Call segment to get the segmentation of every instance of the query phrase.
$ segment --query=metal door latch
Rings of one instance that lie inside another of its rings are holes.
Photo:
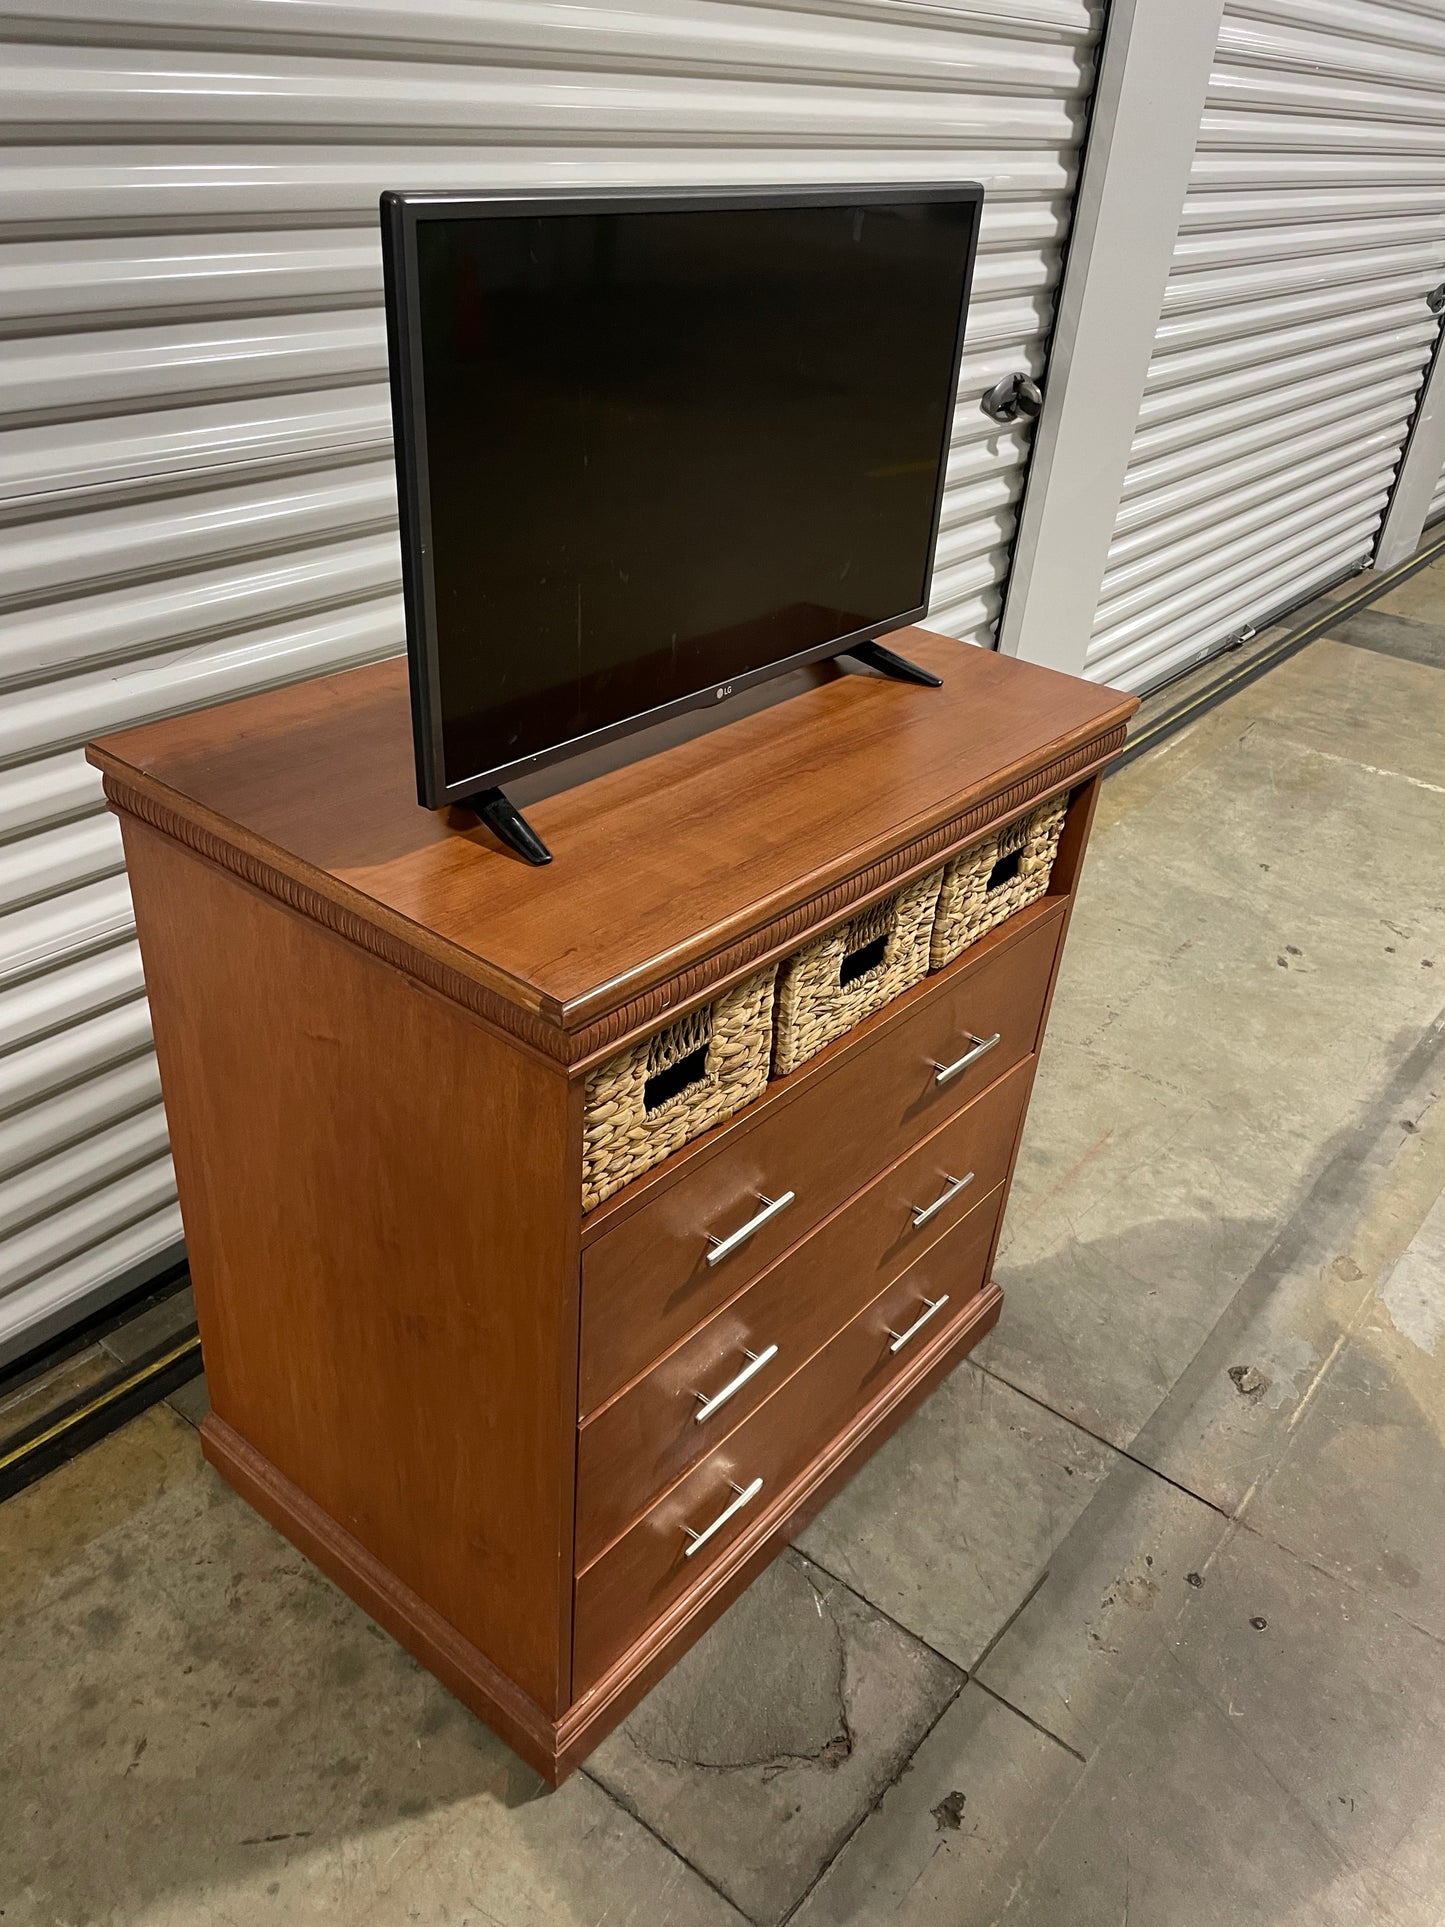
[[[1043,394],[1038,384],[1028,375],[1016,373],[1004,378],[984,395],[981,402],[982,412],[997,422],[1010,423],[1022,418],[1037,419],[1043,406]]]

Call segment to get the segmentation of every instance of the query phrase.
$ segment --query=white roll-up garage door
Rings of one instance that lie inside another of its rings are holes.
[[[1091,678],[1143,690],[1196,663],[1240,632],[1272,619],[1368,560],[1439,324],[1428,298],[1445,278],[1445,18],[1438,4],[1377,4],[1375,0],[1231,0],[1226,12],[1088,656]]]
[[[852,0],[794,10],[716,0],[631,0],[627,8],[533,0],[303,0],[48,0],[4,8],[0,355],[0,598],[0,1360],[15,1355],[175,1251],[180,1230],[119,839],[78,747],[95,732],[398,651],[402,642],[375,200],[383,187],[983,180],[988,194],[936,583],[937,625],[963,638],[989,640],[1027,440],[982,418],[978,397],[1006,372],[1042,366],[1098,27],[1085,0],[1009,0],[986,6]]]

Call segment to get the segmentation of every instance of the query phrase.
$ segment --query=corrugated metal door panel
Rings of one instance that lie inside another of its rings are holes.
[[[1100,656],[1117,660],[1130,655],[1157,633],[1168,633],[1234,582],[1249,583],[1257,573],[1280,564],[1291,554],[1304,554],[1333,534],[1350,535],[1383,508],[1387,495],[1374,478],[1331,496],[1326,514],[1319,505],[1278,517],[1238,538],[1230,545],[1228,563],[1222,568],[1217,554],[1173,570],[1130,595],[1107,604],[1108,618],[1097,628],[1095,642]]]
[[[102,1131],[124,1117],[158,1104],[161,1090],[154,1055],[146,1050],[106,1069],[79,1084],[72,1084],[0,1122],[0,1178],[9,1178],[32,1162]]]
[[[7,185],[7,217],[47,236],[76,221],[76,208],[91,210],[80,232],[146,233],[155,229],[204,237],[207,252],[226,242],[219,230],[273,230],[279,218],[308,233],[344,222],[370,231],[378,194],[403,172],[409,186],[453,190],[460,183],[531,192],[546,184],[562,187],[735,184],[956,178],[958,162],[951,148],[900,138],[900,151],[869,154],[841,139],[836,146],[800,147],[796,153],[739,144],[721,159],[716,145],[675,146],[537,145],[511,149],[482,143],[368,144],[362,128],[347,142],[268,141],[255,152],[201,135],[175,152],[164,146],[151,147],[142,173],[134,150],[103,139],[56,147],[0,146],[0,165]],[[984,179],[999,195],[1032,200],[1067,196],[1072,178],[1072,153],[999,144],[967,150],[969,177]],[[197,271],[194,248],[185,250],[174,274],[173,296],[181,306],[187,276]]]
[[[1162,574],[1152,567],[1148,555],[1118,573],[1110,600],[1100,606],[1097,633],[1101,639],[1116,631],[1121,623],[1134,620],[1192,583],[1212,580],[1218,568],[1218,550],[1225,547],[1242,558],[1295,530],[1319,526],[1321,514],[1381,497],[1377,459],[1369,453],[1353,463],[1234,516],[1188,541],[1179,542],[1171,551],[1175,565]]]
[[[1394,0],[1388,5],[1369,4],[1369,0],[1256,0],[1251,12],[1257,21],[1302,25],[1314,31],[1325,30],[1375,45],[1434,46],[1445,52],[1445,29],[1436,0]]]
[[[385,396],[372,384],[309,394],[283,394],[246,400],[158,409],[81,421],[64,420],[0,431],[0,512],[15,515],[31,508],[52,510],[93,499],[108,499],[144,486],[166,487],[189,474],[204,486],[253,464],[273,470],[314,459],[322,462],[390,451],[390,418]]]
[[[1439,270],[1439,248],[1424,241],[1418,245],[1385,247],[1352,255],[1341,253],[1326,259],[1287,259],[1275,264],[1248,264],[1172,280],[1166,289],[1164,315],[1169,323],[1196,308],[1215,311],[1183,321],[1170,330],[1170,339],[1181,343],[1191,335],[1201,338],[1240,330],[1230,327],[1231,317],[1216,311],[1225,305],[1292,295],[1313,300],[1315,313],[1338,311],[1334,304],[1368,299],[1371,290],[1351,285],[1390,276],[1414,275],[1417,284]],[[1242,316],[1240,325],[1247,328],[1256,316]]]
[[[161,495],[116,506],[61,513],[12,527],[0,549],[0,604],[18,607],[32,599],[52,600],[92,587],[103,588],[190,571],[200,563],[216,566],[241,558],[278,556],[300,549],[314,539],[333,539],[338,531],[359,534],[395,529],[397,500],[390,456],[331,469],[210,488],[187,487],[184,495]],[[0,771],[0,791],[9,778]]]
[[[1264,189],[1287,194],[1300,185],[1316,191],[1339,184],[1360,192],[1417,184],[1439,158],[1410,151],[1378,153],[1351,151],[1277,152],[1264,148],[1245,153],[1225,147],[1218,153],[1196,151],[1191,171],[1191,185],[1202,189]],[[1217,126],[1206,112],[1201,127]]]
[[[1088,653],[1088,675],[1137,690],[1163,681],[1368,560],[1440,324],[1426,300],[1445,275],[1445,23],[1437,10],[1366,0],[1232,0],[1227,6]]]
[[[0,1241],[0,1265],[17,1290],[33,1283],[42,1284],[53,1268],[72,1260],[87,1247],[165,1209],[175,1198],[174,1176],[169,1155],[162,1154],[120,1176],[85,1186],[79,1196]]]
[[[1372,289],[1369,303],[1312,321],[1279,325],[1278,315],[1262,319],[1251,332],[1217,331],[1207,336],[1196,330],[1193,340],[1181,346],[1171,337],[1167,350],[1155,356],[1147,377],[1146,400],[1184,383],[1247,368],[1271,359],[1285,359],[1319,350],[1340,351],[1355,340],[1391,331],[1398,323],[1398,295],[1417,292],[1408,286],[1386,284],[1383,289]],[[1409,324],[1411,328],[1429,330],[1429,321]],[[1310,304],[1317,312],[1319,304],[1312,298]]]
[[[1043,42],[1078,33],[1082,14],[1073,0],[1017,0],[1004,17],[993,0],[956,0],[945,9],[934,0],[854,0],[821,9],[834,17],[830,28],[816,30],[807,11],[779,11],[760,44],[757,17],[748,4],[715,4],[713,0],[631,0],[625,8],[527,0],[489,0],[484,15],[473,0],[430,0],[430,4],[398,8],[393,0],[315,0],[277,15],[271,0],[38,0],[38,5],[11,4],[4,11],[5,22],[36,37],[52,38],[61,22],[69,29],[125,29],[114,36],[136,45],[178,43],[212,47],[266,45],[270,51],[339,48],[344,54],[395,54],[406,49],[435,60],[482,49],[499,61],[523,53],[546,54],[563,69],[576,65],[642,71],[724,65],[729,72],[790,66],[855,81],[866,74],[916,76],[921,58],[945,58],[935,41],[894,31],[911,24],[936,28],[944,11],[962,25],[976,14],[985,30]],[[985,71],[990,57],[983,52],[966,73]]]
[[[1220,400],[1218,383],[1194,383],[1187,392],[1171,394],[1159,404],[1144,403],[1149,410],[1136,434],[1129,474],[1176,450],[1207,452],[1210,446],[1258,423],[1275,430],[1292,412],[1358,392],[1360,368],[1337,365],[1334,355],[1286,360],[1249,371],[1247,381],[1226,383],[1231,398]],[[1424,340],[1400,348],[1392,339],[1366,365],[1375,381],[1385,382],[1414,375],[1422,367],[1431,337],[1426,333]],[[1191,398],[1198,404],[1193,415],[1185,411],[1183,403]]]
[[[144,988],[138,945],[132,940],[112,946],[94,956],[68,962],[51,971],[9,987],[0,1003],[0,1052],[13,1050],[61,1027],[68,1027],[81,1017],[136,997]]]
[[[1281,443],[1265,435],[1236,435],[1229,447],[1209,451],[1210,461],[1201,469],[1176,456],[1160,463],[1158,473],[1148,474],[1143,466],[1134,474],[1135,494],[1122,501],[1116,524],[1116,542],[1186,508],[1197,516],[1217,519],[1222,501],[1228,511],[1234,486],[1266,477],[1275,488],[1295,471],[1282,464],[1314,457],[1320,450],[1328,450],[1333,460],[1339,461],[1338,419],[1348,413],[1363,433],[1391,426],[1396,432],[1396,445],[1403,441],[1414,405],[1414,388],[1390,382],[1374,384],[1366,395],[1319,404],[1297,416],[1292,426],[1297,432]]]
[[[1265,222],[1259,230],[1196,234],[1176,245],[1173,264],[1181,273],[1210,271],[1248,263],[1273,263],[1292,256],[1306,257],[1326,276],[1335,254],[1355,258],[1339,264],[1347,270],[1359,265],[1357,257],[1361,244],[1384,250],[1438,243],[1445,230],[1445,218],[1436,210],[1418,210],[1370,221],[1367,234],[1360,231],[1353,218],[1328,221]]]
[[[0,1208],[24,1213],[0,1243],[0,1354],[179,1233],[157,1130],[156,1081],[118,840],[78,746],[98,731],[394,652],[403,644],[376,203],[384,187],[540,187],[983,179],[988,192],[939,547],[934,623],[969,640],[989,641],[1029,447],[1027,427],[997,428],[977,408],[984,390],[1019,366],[1041,375],[1087,103],[1099,11],[1080,0],[1008,0],[1007,6],[863,0],[794,7],[702,0],[561,5],[552,0],[341,0],[280,9],[269,0],[0,0],[6,140],[0,147],[0,523]]]
[[[1322,543],[1297,541],[1283,546],[1279,554],[1270,551],[1221,572],[1213,584],[1219,594],[1191,608],[1172,622],[1161,622],[1144,642],[1098,656],[1097,680],[1128,688],[1142,661],[1166,664],[1169,674],[1210,652],[1200,646],[1200,637],[1214,635],[1223,623],[1225,635],[1266,625],[1302,598],[1291,593],[1294,582],[1303,582],[1305,598],[1340,577],[1339,555],[1364,560],[1379,520],[1378,512]]]
[[[28,1163],[21,1171],[0,1183],[0,1222],[17,1233],[53,1216],[82,1197],[89,1197],[115,1179],[127,1176],[167,1153],[168,1141],[163,1108],[158,1102],[95,1131],[78,1144]]]
[[[1264,90],[1272,100],[1338,98],[1337,83],[1344,82],[1352,100],[1358,82],[1398,88],[1413,97],[1421,90],[1445,91],[1445,37],[1438,17],[1399,11],[1390,6],[1365,3],[1352,8],[1301,4],[1291,9],[1252,1],[1248,14],[1237,14],[1223,43],[1235,72],[1220,77],[1221,94],[1231,81]],[[1356,110],[1376,118],[1381,111],[1373,91]]]
[[[1156,492],[1171,483],[1191,477],[1196,500],[1213,492],[1215,471],[1248,454],[1274,455],[1274,470],[1284,485],[1289,478],[1279,459],[1287,445],[1273,417],[1263,414],[1256,420],[1194,447],[1186,442],[1164,451],[1146,450],[1126,473],[1118,527],[1131,527],[1154,516],[1160,505]],[[1347,386],[1294,411],[1290,425],[1315,445],[1327,426],[1338,450],[1349,447],[1349,428],[1361,410],[1392,401],[1406,423],[1419,384],[1414,375],[1396,373],[1354,393]],[[1229,503],[1215,496],[1221,515],[1228,512]]]
[[[1307,502],[1327,502],[1336,488],[1344,489],[1378,472],[1378,453],[1392,444],[1396,431],[1394,424],[1361,437],[1353,446],[1351,461],[1342,467],[1336,452],[1292,465],[1291,486],[1283,495],[1274,476],[1231,490],[1232,514],[1221,524],[1212,500],[1115,538],[1110,549],[1110,602],[1099,606],[1101,620],[1117,606],[1117,600],[1158,579],[1152,552],[1167,545],[1175,565],[1199,557],[1210,557],[1235,534],[1263,525]]]
[[[0,840],[43,827],[64,822],[99,808],[103,797],[99,775],[86,764],[82,755],[77,752],[39,762],[0,770]]]
[[[1267,358],[1236,368],[1148,391],[1140,407],[1141,443],[1144,430],[1185,417],[1206,418],[1217,432],[1257,415],[1261,400],[1269,402],[1287,393],[1302,402],[1339,391],[1341,380],[1356,374],[1362,361],[1376,370],[1418,366],[1439,328],[1428,311],[1423,320],[1396,320],[1387,328],[1371,327],[1363,316],[1353,340]],[[1313,372],[1308,382],[1298,380],[1305,359]]]
[[[24,1128],[17,1114],[64,1090],[151,1048],[152,1039],[148,1007],[143,996],[134,996],[116,1006],[54,1032],[7,1054],[0,1062],[0,1116],[18,1133]]]
[[[24,1309],[24,1322],[14,1325],[13,1348],[17,1351],[60,1333],[90,1313],[97,1303],[99,1281],[153,1275],[158,1256],[181,1249],[182,1223],[175,1200],[128,1222],[109,1234],[102,1230],[68,1259],[47,1267],[22,1287],[12,1287],[12,1296]],[[107,1214],[98,1210],[95,1223],[104,1225]]]
[[[134,920],[127,880],[119,876],[61,891],[41,903],[0,918],[0,990],[12,982],[105,947],[128,933]]]
[[[1181,215],[1180,234],[1245,221],[1256,227],[1269,223],[1297,227],[1303,215],[1310,223],[1376,219],[1419,213],[1432,218],[1440,213],[1437,188],[1417,185],[1417,173],[1395,185],[1385,182],[1370,186],[1332,186],[1328,179],[1316,186],[1303,171],[1294,191],[1283,188],[1276,192],[1245,192],[1213,191],[1206,204],[1202,196],[1186,202]],[[1299,188],[1308,189],[1307,196],[1300,195]]]
[[[119,826],[109,817],[101,816],[65,824],[18,842],[0,845],[0,914],[73,885],[119,871],[123,862]]]

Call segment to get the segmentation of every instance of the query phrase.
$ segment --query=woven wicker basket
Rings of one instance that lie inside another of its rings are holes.
[[[946,866],[933,926],[929,969],[936,970],[950,962],[997,924],[1046,893],[1067,810],[1067,797],[1056,797],[1003,829],[979,841]]]
[[[706,1129],[726,1119],[762,1093],[768,1077],[775,965],[769,967],[619,1054],[588,1076],[585,1097],[583,1153],[583,1210],[589,1210]]]
[[[932,916],[943,874],[941,868],[910,884],[801,948],[781,965],[773,1046],[773,1072],[782,1077],[927,975]]]

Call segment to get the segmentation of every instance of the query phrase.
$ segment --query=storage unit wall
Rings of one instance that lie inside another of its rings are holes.
[[[1440,323],[1430,297],[1445,279],[1445,25],[1438,8],[1364,0],[1254,0],[1227,6],[1087,659],[1086,675],[1135,691],[1159,683],[1368,562]]]
[[[602,184],[982,180],[988,192],[935,583],[934,627],[982,643],[990,639],[1028,444],[1027,428],[999,430],[978,412],[979,395],[1018,364],[1041,375],[1091,76],[1098,13],[1082,0],[1012,0],[997,9],[851,0],[804,9],[698,0],[559,8],[538,0],[277,6],[254,0],[49,0],[0,8],[6,145],[0,152],[1,512],[0,899],[0,1363],[176,1252],[180,1232],[119,840],[77,746],[96,732],[393,653],[403,645],[375,201],[385,186],[591,187]]]

